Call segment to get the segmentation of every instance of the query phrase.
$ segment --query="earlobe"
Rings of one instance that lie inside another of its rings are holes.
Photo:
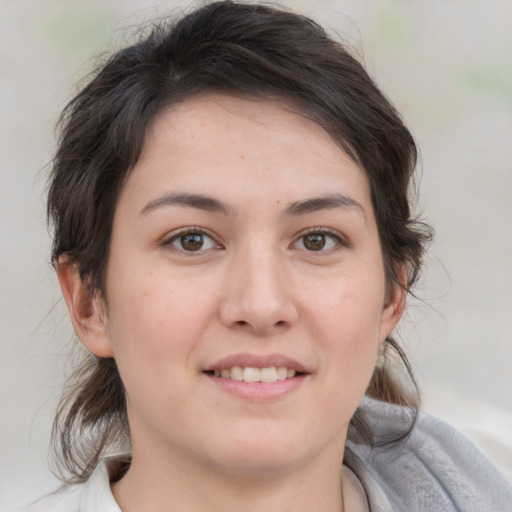
[[[68,310],[75,332],[86,348],[94,354],[100,357],[112,357],[113,353],[108,335],[107,320],[99,293],[92,296],[86,285],[81,278],[78,267],[75,263],[70,262],[66,255],[59,257],[56,267],[59,282]]]
[[[398,273],[398,275],[401,285],[394,282],[391,296],[384,306],[380,328],[380,343],[384,342],[386,338],[390,335],[402,316],[405,308],[405,303],[407,292],[405,286],[407,279],[406,271],[402,268]]]

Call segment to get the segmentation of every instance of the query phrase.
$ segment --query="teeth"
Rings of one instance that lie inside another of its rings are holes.
[[[235,367],[218,370],[214,370],[214,376],[240,381],[251,382],[262,382],[271,383],[280,380],[284,380],[288,378],[292,378],[296,375],[296,371],[292,369],[280,366],[281,367],[269,367],[263,368],[247,367],[233,366]]]
[[[242,381],[243,379],[243,368],[239,366],[234,366],[236,367],[231,368],[230,375],[231,373],[231,377],[229,377],[233,380]]]
[[[287,368],[285,367],[278,367],[276,372],[277,374],[277,380],[285,380],[287,377]]]
[[[273,382],[277,381],[277,371],[275,367],[270,367],[268,368],[262,368],[260,372],[260,378],[261,382]]]
[[[261,373],[260,369],[256,368],[249,367],[245,367],[243,371],[243,380],[246,382],[256,382],[261,381]]]

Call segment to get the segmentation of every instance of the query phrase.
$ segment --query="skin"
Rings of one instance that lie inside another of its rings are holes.
[[[379,345],[397,324],[403,309],[403,293],[396,287],[388,298],[378,233],[366,175],[319,126],[276,101],[239,98],[219,95],[192,99],[160,114],[150,130],[145,150],[121,191],[115,214],[106,282],[106,297],[89,298],[74,267],[63,257],[57,270],[77,335],[93,354],[115,358],[125,386],[133,449],[132,465],[126,476],[113,486],[114,495],[124,512],[140,510],[164,511],[170,502],[175,510],[271,511],[342,510],[342,462],[348,424],[372,376]],[[295,360],[306,370],[296,386],[270,397],[257,391],[252,395],[232,393],[205,371],[226,357],[263,357],[277,355]],[[182,247],[184,233],[204,233],[199,251]],[[205,196],[218,202],[192,202],[191,195]],[[314,251],[304,236],[316,232]],[[306,202],[329,196],[331,201]]]

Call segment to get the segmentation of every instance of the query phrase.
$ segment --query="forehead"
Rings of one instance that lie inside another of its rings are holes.
[[[242,189],[246,198],[260,197],[263,201],[270,196],[277,200],[292,201],[298,196],[324,194],[334,187],[341,193],[350,192],[359,196],[358,201],[369,198],[368,185],[365,173],[360,168],[319,125],[294,110],[292,105],[281,100],[248,98],[222,95],[210,95],[188,100],[165,110],[158,115],[148,131],[145,148],[130,176],[125,188],[151,193],[195,190],[199,188],[225,196],[232,192],[239,194]]]
[[[207,144],[218,143],[224,145],[229,142],[237,144],[231,147],[235,150],[244,147],[249,149],[249,142],[253,141],[255,146],[266,140],[277,143],[276,136],[284,147],[292,146],[295,151],[308,152],[314,151],[316,143],[322,139],[322,145],[330,147],[332,155],[339,155],[338,144],[321,126],[308,118],[290,101],[285,98],[241,96],[221,94],[210,94],[192,98],[163,110],[152,123],[148,131],[146,150],[165,139],[167,143],[172,138],[182,151],[192,147],[196,153],[199,141],[207,149]],[[312,141],[304,147],[304,140]],[[298,146],[299,139],[302,145]]]

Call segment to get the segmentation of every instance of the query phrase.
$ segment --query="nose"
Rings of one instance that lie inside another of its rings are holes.
[[[293,300],[291,285],[286,266],[273,251],[255,251],[239,255],[230,267],[228,282],[226,286],[220,306],[220,318],[223,324],[229,327],[251,332],[258,335],[268,335],[284,331],[296,322],[298,315],[297,307]]]

